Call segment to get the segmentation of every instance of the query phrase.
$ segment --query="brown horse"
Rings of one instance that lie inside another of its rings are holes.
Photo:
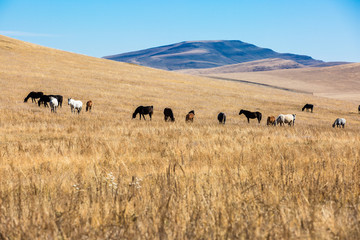
[[[275,122],[276,120],[274,116],[268,116],[267,121],[267,125],[275,125]]]
[[[186,122],[193,122],[194,118],[195,115],[194,110],[191,110],[186,116]]]
[[[87,100],[86,107],[86,112],[89,111],[90,113],[93,105],[93,103],[90,99],[88,102]]]

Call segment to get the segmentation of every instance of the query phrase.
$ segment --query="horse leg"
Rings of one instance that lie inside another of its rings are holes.
[[[152,114],[149,114],[150,118],[150,122],[152,119]]]
[[[249,124],[249,118],[247,118],[248,122]]]

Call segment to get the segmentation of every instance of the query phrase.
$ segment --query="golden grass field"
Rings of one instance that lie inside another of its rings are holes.
[[[0,239],[301,239],[356,239],[360,234],[360,122],[356,102],[342,101],[233,82],[223,81],[179,74],[79,55],[46,48],[0,36],[0,174]],[[95,103],[91,113],[83,111],[80,115],[72,115],[66,101],[56,114],[30,101],[24,104],[23,100],[30,91],[42,91],[46,94],[57,94],[83,101],[91,100]],[[281,113],[297,113],[295,127],[267,127],[265,117]],[[138,105],[154,105],[153,121],[131,120],[131,114]],[[260,126],[254,119],[248,124],[245,117],[237,115],[241,108],[264,113]],[[164,122],[162,112],[165,107],[172,107],[176,119],[175,123]],[[347,118],[346,129],[335,129],[330,126],[337,117]],[[185,114],[194,108],[196,114],[194,124],[185,124]],[[218,125],[216,117],[221,110],[227,114],[227,125]],[[301,108],[306,102],[315,104],[314,113],[301,112]]]
[[[264,71],[248,73],[244,72],[228,73],[216,73],[216,68],[205,70],[198,73],[194,71],[189,73],[205,75],[215,77],[229,78],[231,79],[244,80],[256,83],[268,84],[273,86],[292,89],[298,91],[311,93],[315,96],[325,97],[349,101],[355,101],[360,102],[360,63],[354,63],[350,64],[347,64],[329,67],[305,68],[282,70]]]

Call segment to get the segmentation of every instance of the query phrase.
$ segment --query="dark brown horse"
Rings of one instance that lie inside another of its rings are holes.
[[[172,109],[170,108],[165,108],[163,114],[164,112],[164,119],[165,121],[169,121],[170,120],[172,122],[176,121],[175,120]]]
[[[226,120],[226,114],[222,112],[219,113],[217,118],[220,124],[223,123],[221,124],[225,124]]]
[[[194,110],[191,110],[186,116],[186,122],[193,122],[194,118],[195,115]]]
[[[42,95],[43,97],[43,92],[37,92],[31,91],[33,92],[30,92],[24,100],[24,102],[27,102],[29,98],[31,98],[33,103],[34,101],[36,104],[36,99],[41,97]]]
[[[262,114],[259,112],[252,112],[245,110],[241,109],[239,113],[239,115],[244,114],[247,118],[249,124],[249,119],[255,119],[255,117],[258,121],[259,124],[262,118]]]
[[[133,119],[136,118],[137,113],[138,114],[140,115],[140,119],[141,121],[141,116],[143,116],[144,120],[146,120],[144,115],[145,115],[149,114],[150,118],[151,121],[152,117],[153,111],[153,106],[141,106],[137,107],[132,116]]]
[[[89,111],[90,113],[93,105],[93,103],[90,99],[88,102],[87,100],[86,107],[86,112]]]
[[[303,112],[306,108],[306,112],[307,111],[310,109],[312,114],[313,110],[313,104],[305,104],[303,108],[302,109]]]

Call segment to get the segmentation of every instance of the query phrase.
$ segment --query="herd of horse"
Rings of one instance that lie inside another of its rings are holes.
[[[25,97],[24,102],[27,102],[29,98],[31,98],[33,103],[37,103],[39,107],[40,107],[43,103],[44,107],[49,107],[50,104],[51,113],[52,112],[56,113],[58,107],[62,107],[63,97],[64,96],[58,95],[46,95],[42,92],[36,92],[32,91]],[[80,114],[83,104],[81,101],[72,99],[73,98],[68,98],[68,105],[70,105],[72,113],[76,113]],[[91,111],[93,104],[93,103],[90,99],[86,104],[86,111],[92,112]],[[38,102],[35,101],[38,99]]]
[[[56,113],[56,111],[59,106],[62,108],[63,96],[59,95],[44,95],[43,92],[30,92],[24,100],[26,103],[30,97],[35,104],[37,99],[39,99],[37,103],[39,107],[43,104],[47,108],[49,104],[52,112]],[[266,124],[275,126],[277,125],[284,126],[286,123],[290,126],[295,126],[296,114],[281,114],[276,117],[274,116],[268,116]],[[145,120],[145,115],[149,115],[151,121],[154,109],[153,106],[138,106],[132,115],[133,120],[138,115]],[[247,119],[248,123],[250,123],[250,119],[256,119],[260,125],[262,118],[262,113],[257,111],[253,112],[247,110],[241,109],[239,115],[244,115]],[[71,98],[68,98],[68,105],[70,105],[71,112],[80,114],[83,104],[80,100],[75,100]],[[165,122],[169,121],[174,122],[175,120],[174,115],[172,109],[167,107],[163,110],[164,118]],[[344,128],[347,121],[343,118],[337,118],[332,126],[340,127]],[[186,122],[193,122],[195,117],[195,111],[191,110],[186,114],[185,119]],[[225,124],[226,120],[226,115],[224,112],[220,112],[217,117],[219,124]],[[310,111],[313,113],[314,104],[305,104],[302,110]],[[91,111],[93,103],[90,99],[86,104],[86,111],[92,112]],[[360,114],[360,104],[358,108]]]
[[[267,121],[267,125],[271,125],[275,126],[277,125],[284,126],[286,123],[290,126],[295,126],[296,114],[281,114],[277,117],[273,116],[268,116]],[[145,115],[149,115],[151,120],[153,113],[153,106],[138,106],[135,110],[132,116],[133,120],[139,113],[141,121],[141,116],[145,121]],[[258,112],[259,111],[253,112],[247,110],[241,109],[239,115],[244,114],[247,119],[248,123],[250,123],[250,119],[257,119],[260,125],[262,118],[262,113]],[[174,122],[175,120],[174,115],[172,109],[167,107],[163,110],[164,118],[165,122],[169,121]],[[345,127],[346,121],[344,118],[337,118],[334,123],[333,127],[337,126],[338,127]],[[193,122],[195,115],[195,110],[191,110],[185,117],[185,122]],[[224,112],[220,112],[217,117],[219,124],[225,124],[226,120],[226,115]],[[311,111],[313,114],[313,104],[306,104],[302,109],[303,112],[306,109]],[[360,111],[360,105],[359,107],[359,113]]]

